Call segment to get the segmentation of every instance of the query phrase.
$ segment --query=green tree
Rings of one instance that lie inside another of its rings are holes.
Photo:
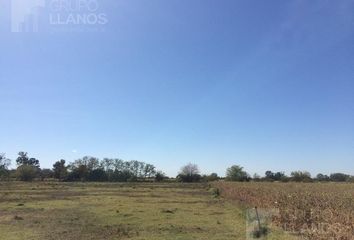
[[[27,152],[19,152],[18,155],[19,155],[17,159],[16,160],[18,166],[24,165],[33,166],[38,168],[40,167],[39,160],[38,160],[34,158],[29,158]]]
[[[78,180],[83,181],[87,181],[90,174],[93,171],[100,168],[101,165],[99,159],[94,157],[86,156],[84,157],[76,160],[68,166],[69,171],[68,176],[68,180],[73,181]]]
[[[326,175],[319,173],[318,175],[317,173],[316,180],[322,182],[326,181],[330,181],[330,177]]]
[[[0,169],[5,169],[7,170],[11,163],[11,160],[6,158],[5,154],[4,153],[0,153]]]
[[[18,157],[16,160],[18,167],[16,171],[17,178],[23,181],[31,181],[38,175],[39,177],[40,171],[40,167],[39,160],[35,158],[29,158],[27,152],[20,152],[18,153]]]
[[[67,168],[65,165],[66,161],[62,159],[61,160],[56,162],[53,166],[54,178],[59,179],[59,181],[61,181],[65,179],[68,173]]]
[[[332,173],[330,176],[330,180],[336,182],[345,182],[349,180],[350,176],[346,174],[340,173]]]
[[[139,175],[141,164],[140,166],[140,162],[136,160],[131,160],[129,166],[130,166],[130,170],[133,174],[135,177],[139,177],[140,173]]]
[[[268,180],[274,180],[274,173],[271,171],[269,170],[265,172],[265,178]]]
[[[111,181],[118,182],[125,182],[129,181],[136,180],[136,178],[131,171],[127,170],[120,171],[116,170],[113,173],[112,178],[111,176]]]
[[[105,170],[104,172],[104,169],[100,168],[99,168],[97,169],[95,169],[91,171],[90,172],[88,176],[88,180],[91,181],[99,182],[103,182],[108,180],[108,176]]]
[[[277,181],[281,181],[285,179],[286,177],[285,173],[283,172],[276,172],[274,175],[274,180]]]
[[[155,175],[155,180],[156,182],[160,182],[167,178],[165,174],[161,171],[158,171]]]
[[[115,158],[117,159],[113,159],[113,164],[115,172],[116,171],[121,171],[125,170],[125,162],[121,159]]]
[[[156,175],[156,169],[154,165],[150,164],[144,164],[143,173],[144,178],[148,178],[147,177],[149,178],[153,176],[155,173]]]
[[[11,160],[6,158],[5,154],[4,153],[0,153],[0,178],[2,179],[6,178],[7,180],[9,177],[9,172],[8,167],[10,166],[11,162]]]
[[[248,181],[249,179],[249,174],[242,169],[244,168],[237,165],[234,165],[227,169],[226,175],[226,179],[230,181]]]
[[[100,166],[100,167],[104,169],[107,172],[111,170],[114,170],[114,159],[105,158],[101,161]]]
[[[278,172],[274,173],[271,171],[266,171],[265,174],[265,180],[270,181],[284,181],[288,178],[287,177],[284,172]]]
[[[305,171],[295,171],[291,173],[291,178],[293,181],[300,182],[310,182],[312,181],[311,174],[309,172]]]

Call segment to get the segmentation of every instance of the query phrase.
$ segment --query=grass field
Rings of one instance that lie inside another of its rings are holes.
[[[8,240],[29,239],[76,239],[144,239],[148,240],[177,239],[183,240],[194,239],[213,239],[223,240],[246,239],[246,232],[245,209],[231,201],[225,200],[214,196],[206,184],[148,183],[126,184],[92,183],[46,183],[36,182],[30,183],[10,182],[0,184],[0,239]],[[267,239],[295,239],[286,235],[274,228]]]

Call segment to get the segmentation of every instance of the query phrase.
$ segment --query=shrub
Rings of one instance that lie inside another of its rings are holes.
[[[2,168],[0,168],[0,180],[9,180],[10,176],[10,171],[6,169]]]
[[[210,182],[215,181],[217,181],[221,178],[216,174],[218,173],[213,173],[209,175],[207,175],[204,177],[206,181]]]
[[[227,169],[226,178],[229,181],[249,181],[250,179],[249,174],[248,176],[247,172],[243,171],[243,167],[237,166],[239,165],[234,165]]]
[[[121,171],[115,170],[112,175],[111,178],[112,181],[115,182],[128,182],[128,180],[133,180],[134,176],[131,172],[127,170]]]
[[[177,180],[183,182],[199,182],[201,179],[201,175],[198,173],[200,172],[198,166],[195,164],[190,163],[182,167],[180,172],[178,176],[177,174]]]
[[[27,165],[21,165],[23,166],[19,166],[16,171],[17,178],[22,181],[31,181],[36,177],[38,170],[38,168],[33,166]]]
[[[324,182],[330,181],[330,177],[326,175],[319,173],[318,175],[317,173],[316,179],[317,181]]]
[[[197,174],[187,175],[183,174],[179,174],[177,177],[177,180],[181,182],[199,182],[201,179],[201,175]]]
[[[60,181],[66,178],[67,174],[67,167],[65,165],[66,161],[62,159],[62,160],[56,162],[53,166],[53,174],[55,178],[59,179],[59,181]]]
[[[54,175],[52,174],[54,174],[52,170],[48,169],[41,169],[40,171],[39,169],[40,175],[40,177],[43,182],[45,180],[43,179],[48,179],[53,178]]]
[[[130,177],[125,181],[130,182],[137,182],[138,181],[138,177],[134,175],[130,175],[132,176]]]
[[[293,181],[298,182],[310,182],[312,181],[311,174],[309,172],[305,171],[295,171],[291,173],[291,177]]]
[[[336,182],[344,182],[349,181],[347,180],[351,177],[350,176],[342,173],[334,173],[330,175],[330,180]]]
[[[100,182],[107,181],[108,179],[107,173],[102,169],[96,169],[90,172],[89,173],[88,180],[91,181],[95,181]]]
[[[210,188],[209,191],[213,196],[214,198],[215,196],[215,198],[220,196],[220,192],[218,188]]]
[[[160,182],[164,180],[166,177],[164,173],[160,171],[158,172],[157,172],[155,176],[155,180],[156,182]]]

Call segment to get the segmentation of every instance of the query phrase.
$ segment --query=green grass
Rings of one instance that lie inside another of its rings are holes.
[[[8,240],[29,239],[57,239],[74,240],[85,239],[99,239],[176,240],[202,239],[229,240],[238,239],[242,240],[246,238],[246,225],[245,210],[234,203],[215,197],[214,191],[210,191],[206,184],[149,183],[127,184],[91,183],[27,183],[12,182],[8,183],[0,183],[0,239]],[[271,229],[271,233],[267,239],[295,239],[286,235],[277,229]]]

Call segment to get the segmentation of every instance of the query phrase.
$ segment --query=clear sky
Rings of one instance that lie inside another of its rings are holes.
[[[14,160],[18,151],[28,151],[29,155],[40,159],[42,167],[51,167],[54,162],[62,158],[71,161],[86,155],[100,157],[118,157],[128,160],[139,160],[154,164],[170,176],[176,175],[182,165],[191,162],[198,164],[203,173],[216,172],[223,176],[226,168],[234,164],[242,165],[250,173],[262,174],[269,169],[275,171],[309,170],[312,174],[336,172],[354,173],[354,1],[298,0],[241,1],[235,0],[100,0],[100,12],[104,13],[108,20],[103,29],[92,29],[55,31],[43,28],[38,33],[11,33],[10,0],[0,0],[0,150]],[[49,21],[45,17],[39,21]]]

